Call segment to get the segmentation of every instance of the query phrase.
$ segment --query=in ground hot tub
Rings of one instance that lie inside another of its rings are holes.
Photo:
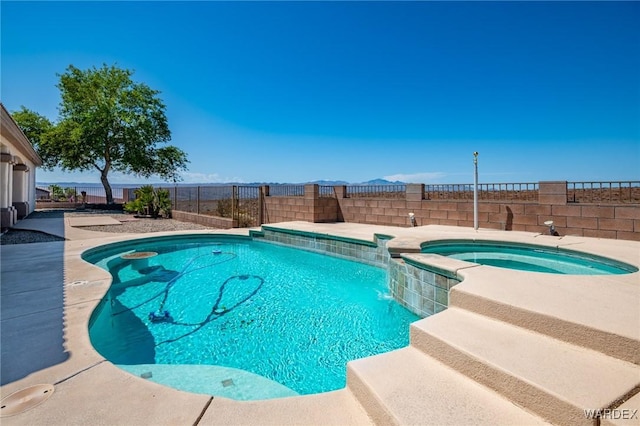
[[[421,253],[432,253],[474,263],[503,268],[534,272],[561,274],[591,275],[622,274],[637,272],[638,268],[634,266],[608,258],[575,251],[551,247],[494,241],[447,240],[424,243],[421,248]]]

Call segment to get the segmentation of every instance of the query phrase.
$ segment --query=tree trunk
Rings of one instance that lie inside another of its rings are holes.
[[[107,176],[107,172],[106,167],[101,173],[101,183],[102,183],[105,190],[106,198],[106,203],[108,204],[112,204],[114,203],[113,198],[112,189],[108,180]]]

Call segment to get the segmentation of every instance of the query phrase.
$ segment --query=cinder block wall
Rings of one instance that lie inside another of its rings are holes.
[[[319,197],[317,185],[306,185],[304,197],[265,197],[265,223],[299,220],[314,222],[331,222],[338,221],[395,226],[410,226],[409,212],[414,213],[417,226],[432,224],[473,227],[473,200],[423,200],[424,185],[410,183],[406,188],[406,196],[401,199],[363,198],[347,198],[345,186],[335,187],[336,198]],[[478,223],[481,228],[547,233],[549,228],[543,222],[552,220],[559,235],[572,235],[613,239],[640,240],[640,204],[567,204],[567,182],[540,182],[538,201],[478,201]]]
[[[325,222],[348,222],[395,226],[411,226],[409,213],[414,213],[417,226],[434,224],[467,227],[474,227],[473,200],[466,199],[454,200],[425,199],[424,184],[407,184],[405,193],[395,198],[374,198],[348,197],[346,186],[335,186],[332,194],[320,193],[318,184],[305,185],[303,196],[269,196],[269,188],[265,186],[261,217],[255,219],[265,224],[292,221]],[[568,203],[567,182],[540,182],[537,191],[537,200],[479,200],[478,211],[478,223],[480,228],[547,233],[549,229],[544,223],[552,219],[558,235],[572,235],[613,239],[640,240],[640,203]],[[213,223],[214,219],[205,219],[184,215],[179,219],[220,227],[238,226],[228,221]],[[174,210],[173,215],[177,218],[182,212]]]
[[[237,221],[230,218],[226,218],[204,215],[182,211],[173,210],[172,213],[172,218],[184,222],[196,223],[205,226],[224,229],[233,228],[238,226]]]
[[[337,212],[338,206],[336,198],[319,196],[318,185],[305,185],[305,192],[304,196],[292,196],[288,197],[280,196],[264,196],[263,220],[264,224],[290,221],[327,222],[334,222],[339,221]]]
[[[321,222],[328,222],[345,221],[343,220],[339,220],[338,215],[338,204],[335,198],[321,197],[323,198],[318,198],[314,205],[313,211],[314,215],[314,222],[318,223]]]
[[[299,220],[313,222],[313,215],[309,206],[305,204],[305,199],[302,197],[272,197],[268,196],[264,198],[264,223],[273,223]]]

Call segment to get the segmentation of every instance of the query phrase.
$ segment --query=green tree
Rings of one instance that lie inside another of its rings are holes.
[[[61,95],[58,123],[49,128],[39,120],[39,116],[23,107],[23,113],[30,113],[25,118],[40,124],[36,129],[33,141],[47,168],[57,166],[65,170],[85,171],[94,169],[100,172],[100,177],[106,193],[107,203],[114,203],[108,175],[111,170],[132,174],[142,177],[158,176],[165,180],[175,182],[180,180],[179,170],[185,170],[188,162],[185,152],[174,146],[157,147],[161,144],[172,139],[165,114],[165,106],[158,96],[159,92],[142,83],[136,83],[131,79],[132,71],[111,66],[82,70],[70,65],[60,77],[58,85]],[[29,124],[14,116],[20,126]],[[37,134],[37,129],[44,130]]]
[[[58,162],[57,156],[45,152],[45,148],[49,145],[41,143],[42,138],[46,137],[45,135],[53,129],[54,125],[49,119],[21,105],[21,109],[12,113],[11,115],[23,132],[31,142],[42,159],[44,168],[52,168],[56,166]]]

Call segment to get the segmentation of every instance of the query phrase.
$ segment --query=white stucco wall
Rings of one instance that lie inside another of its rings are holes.
[[[10,227],[18,220],[18,216],[22,217],[32,212],[35,208],[36,193],[35,189],[36,177],[36,168],[42,165],[42,161],[27,138],[20,129],[4,106],[0,102],[0,215],[2,219],[2,227]]]

